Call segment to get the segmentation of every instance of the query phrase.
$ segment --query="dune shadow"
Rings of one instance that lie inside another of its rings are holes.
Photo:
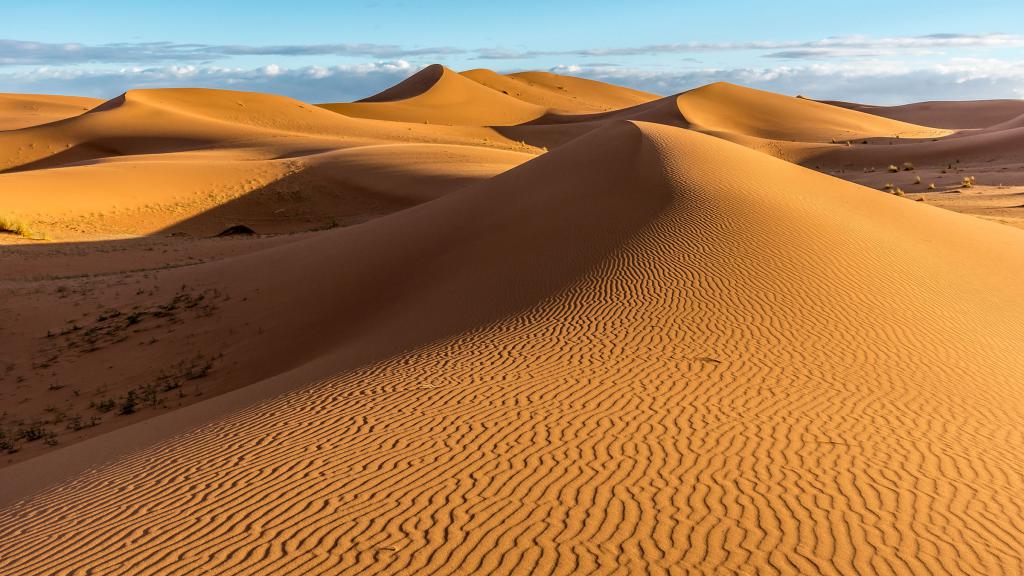
[[[411,207],[418,203],[407,199],[388,195],[347,182],[340,182],[299,171],[281,178],[163,228],[152,234],[198,237],[213,237],[234,226],[246,226],[259,235],[303,232],[359,224]]]
[[[83,164],[106,158],[163,153],[187,152],[210,148],[209,140],[198,139],[155,137],[131,137],[133,138],[99,139],[71,146],[64,150],[26,163],[16,165],[0,170],[0,174],[21,172]]]

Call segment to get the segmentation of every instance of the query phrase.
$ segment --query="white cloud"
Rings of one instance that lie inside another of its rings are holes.
[[[721,69],[710,68],[678,71],[655,71],[622,67],[558,66],[550,71],[563,73],[571,67],[577,75],[662,94],[672,94],[717,81],[725,81],[791,95],[800,94],[819,99],[851,100],[877,104],[894,104],[928,100],[959,99],[1017,98],[1024,97],[1024,62],[989,59],[957,58],[944,63],[918,67],[892,62],[813,64],[809,65]]]
[[[386,59],[419,56],[441,56],[465,53],[462,49],[442,46],[421,48],[382,44],[356,43],[252,46],[240,45],[188,44],[167,42],[117,43],[90,45],[74,43],[53,43],[0,39],[0,65],[62,65],[92,63],[135,63],[150,64],[162,62],[210,61],[230,58],[234,56],[333,56],[382,58]]]
[[[692,42],[609,48],[594,48],[552,51],[542,50],[517,51],[502,49],[483,49],[477,51],[477,57],[485,59],[524,59],[548,56],[570,56],[585,57],[630,56],[711,52],[733,52],[738,51],[771,52],[765,56],[781,58],[824,57],[841,57],[853,55],[875,55],[901,53],[933,53],[927,49],[950,48],[1015,48],[1024,47],[1024,35],[994,34],[934,34],[919,36],[893,37],[872,37],[860,35],[828,38],[809,41]]]
[[[96,63],[124,63],[153,64],[165,62],[208,62],[242,56],[318,56],[365,57],[383,59],[439,57],[457,55],[486,59],[509,60],[556,56],[591,57],[626,57],[650,55],[719,52],[762,52],[773,58],[838,58],[854,56],[893,54],[922,54],[941,49],[1024,48],[1024,35],[990,33],[986,34],[932,34],[920,36],[888,37],[847,36],[805,41],[691,42],[619,47],[595,47],[564,50],[513,50],[498,48],[459,48],[447,46],[412,47],[387,44],[353,43],[319,44],[253,45],[193,44],[166,42],[116,43],[89,45],[74,43],[53,43],[0,39],[0,65],[62,65]]]
[[[419,69],[405,60],[393,60],[350,65],[286,68],[275,64],[252,69],[230,67],[189,65],[158,67],[127,67],[115,69],[94,69],[43,67],[28,71],[0,73],[0,92],[58,93],[110,98],[130,89],[186,86],[268,92],[282,94],[311,102],[346,101],[366,97],[400,81]]]
[[[671,94],[716,81],[726,81],[786,94],[803,94],[813,98],[854,100],[882,104],[941,99],[970,99],[1024,97],[1024,62],[987,58],[958,57],[938,64],[915,65],[894,61],[823,62],[756,67],[650,70],[610,64],[594,65],[571,62],[552,68],[553,72],[587,77],[662,94]],[[191,64],[156,67],[137,66],[93,69],[45,66],[30,70],[0,72],[0,91],[65,93],[109,98],[132,88],[187,86],[259,91],[282,94],[311,102],[346,101],[365,97],[403,80],[421,67],[402,58],[347,65],[290,67],[275,64],[252,68]]]

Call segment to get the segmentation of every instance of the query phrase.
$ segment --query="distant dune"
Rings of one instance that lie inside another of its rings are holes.
[[[1024,126],[1016,116],[961,131],[948,122],[921,123],[720,83],[666,97],[548,73],[455,72],[436,64],[362,102],[312,105],[273,95],[193,89],[135,91],[54,123],[0,131],[0,214],[40,234],[0,233],[0,310],[9,320],[0,333],[1,433],[9,454],[0,473],[0,558],[4,576],[50,574],[1019,574],[1024,572],[1021,493],[1024,344],[1024,230],[1015,228],[1024,180],[1015,152]],[[996,117],[1002,103],[978,103],[973,115]]]
[[[566,114],[579,114],[605,111],[633,106],[658,99],[657,95],[586,79],[559,75],[543,72],[525,72],[503,75],[484,69],[474,69],[461,74],[488,87],[532,104],[546,108],[550,112]]]
[[[825,103],[907,122],[942,128],[957,129],[986,128],[1006,121],[1024,114],[1024,100],[979,100],[977,101],[945,101],[925,102],[894,106],[879,106],[837,101],[824,101]]]
[[[0,133],[0,166],[7,170],[0,187],[5,214],[27,219],[56,239],[73,239],[99,234],[109,237],[151,233],[164,229],[211,235],[239,219],[258,223],[257,228],[269,232],[295,231],[365,220],[504,170],[530,158],[537,150],[508,140],[489,128],[448,128],[373,122],[343,116],[281,96],[215,90],[168,89],[131,91],[86,113],[57,123]],[[388,154],[356,149],[370,145],[392,145]]]
[[[546,111],[542,107],[495,90],[439,65],[433,65],[419,72],[396,86],[358,102],[350,103],[322,104],[323,108],[349,116],[393,121],[467,125],[509,125],[522,123],[540,117]]]
[[[102,100],[81,97],[27,94],[0,94],[0,131],[18,129],[48,123],[78,115],[102,103]]]

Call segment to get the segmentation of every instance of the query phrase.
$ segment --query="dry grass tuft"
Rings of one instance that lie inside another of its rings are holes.
[[[7,217],[0,216],[0,233],[12,234],[29,238],[40,238],[27,224],[19,220]]]

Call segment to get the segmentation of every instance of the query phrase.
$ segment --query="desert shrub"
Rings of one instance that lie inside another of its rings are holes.
[[[134,413],[137,407],[137,398],[134,390],[129,390],[119,407],[119,413],[122,415],[128,415]]]
[[[903,165],[903,170],[906,171],[911,171],[915,169],[914,163],[910,162],[904,162]]]
[[[965,188],[972,188],[975,182],[975,177],[967,176],[962,179],[961,185]]]
[[[47,432],[40,422],[35,422],[34,423],[21,427],[17,433],[17,437],[28,442],[36,441],[44,437]]]
[[[0,233],[8,233],[30,238],[34,236],[34,234],[30,227],[24,222],[8,217],[0,216]]]
[[[888,166],[888,171],[893,173],[898,172],[900,171],[899,167],[893,164],[892,164]]]
[[[916,176],[915,179],[915,184],[921,184],[922,182],[922,180],[920,176]]]
[[[936,188],[936,187],[935,183],[931,183],[928,185],[928,189],[931,190],[935,190]]]
[[[98,402],[94,402],[90,403],[90,407],[92,407],[102,413],[105,413],[110,411],[116,406],[116,402],[111,398],[106,398]]]

